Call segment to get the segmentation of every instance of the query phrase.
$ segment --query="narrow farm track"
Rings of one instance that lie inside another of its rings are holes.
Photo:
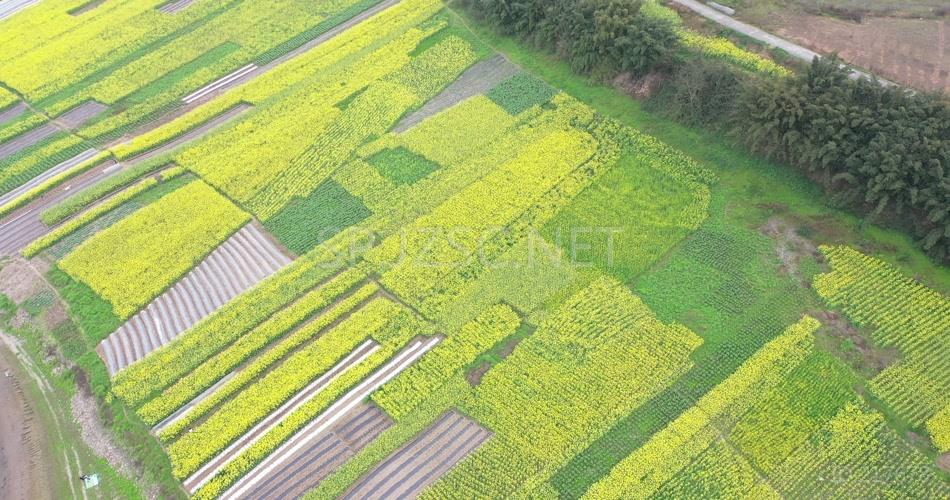
[[[3,20],[13,15],[23,9],[39,2],[41,0],[7,0],[9,1],[0,3],[0,20]]]
[[[258,423],[190,477],[184,481],[183,485],[188,492],[193,493],[222,469],[232,460],[256,442],[285,418],[298,409],[324,389],[340,376],[363,361],[380,348],[379,344],[372,340],[367,340],[340,361],[325,373],[316,379],[303,389]]]
[[[479,94],[485,93],[520,71],[518,67],[511,63],[500,54],[494,57],[477,63],[469,68],[457,79],[436,96],[425,103],[421,108],[405,117],[392,129],[398,133],[404,132],[427,118],[436,114],[464,100]]]
[[[1,196],[0,197],[0,206],[10,201],[67,170],[97,155],[99,151],[95,149],[89,149],[61,163],[43,173],[20,186]]]
[[[329,430],[323,437],[300,449],[253,490],[246,494],[246,498],[280,498],[293,499],[297,498],[316,485],[392,425],[391,419],[375,405],[361,402],[341,419],[339,423]]]
[[[741,34],[752,38],[764,44],[779,48],[801,60],[810,63],[816,58],[821,58],[822,55],[802,46],[731,17],[695,0],[674,0],[672,1],[687,8],[699,15]],[[850,74],[853,79],[864,78],[871,79],[872,75],[859,70],[852,69]],[[893,86],[898,84],[878,77],[878,81],[884,86]]]
[[[254,224],[248,224],[224,242],[187,275],[99,344],[97,351],[112,374],[143,358],[149,353],[169,342],[226,303],[290,263],[290,259],[271,243]]]
[[[13,256],[35,239],[48,233],[50,229],[39,219],[42,212],[67,198],[76,192],[92,185],[107,177],[117,170],[115,162],[109,161],[54,189],[22,208],[13,212],[0,222],[0,256]],[[62,164],[52,169],[57,170],[61,169]],[[67,161],[72,162],[75,158]]]
[[[289,439],[253,469],[234,484],[220,497],[225,500],[253,498],[250,492],[269,480],[273,475],[278,473],[305,449],[311,449],[333,428],[341,421],[351,417],[350,413],[361,405],[370,394],[410,366],[441,341],[443,337],[423,338],[412,341],[381,368],[337,400],[327,409]]]
[[[413,498],[419,494],[425,487],[438,479],[469,453],[490,437],[491,433],[472,420],[455,411],[450,411],[416,438],[379,464],[343,496],[343,500],[368,499]]]

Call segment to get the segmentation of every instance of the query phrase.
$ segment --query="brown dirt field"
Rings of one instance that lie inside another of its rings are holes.
[[[823,54],[837,53],[847,62],[870,71],[884,78],[922,90],[950,92],[950,19],[910,19],[891,17],[866,17],[860,24],[824,16],[801,13],[784,12],[749,20],[765,29]]]
[[[21,259],[15,259],[0,270],[0,292],[6,295],[18,305],[28,298],[31,297],[45,288],[43,280],[25,260]]]
[[[48,474],[43,464],[51,463],[47,453],[47,445],[43,439],[44,431],[40,429],[22,388],[15,362],[11,361],[12,355],[5,346],[0,345],[0,416],[0,498],[12,500],[26,500],[52,498],[50,487],[46,480]]]

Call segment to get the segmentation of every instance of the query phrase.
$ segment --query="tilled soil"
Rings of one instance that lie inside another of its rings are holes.
[[[849,22],[825,16],[787,13],[775,16],[763,22],[762,27],[820,53],[827,54],[837,53],[846,61],[890,80],[924,90],[939,90],[950,91],[950,19],[908,19],[884,17],[866,17],[862,23]]]

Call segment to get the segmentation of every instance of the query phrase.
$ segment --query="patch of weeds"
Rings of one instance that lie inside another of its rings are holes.
[[[392,149],[386,149],[375,154],[367,160],[381,175],[398,185],[412,184],[439,169],[439,165],[414,152],[402,147]]]

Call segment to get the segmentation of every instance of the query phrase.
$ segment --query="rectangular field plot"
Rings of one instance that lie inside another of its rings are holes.
[[[423,337],[414,339],[393,355],[381,366],[369,373],[365,368],[370,368],[374,364],[373,357],[365,359],[361,381],[347,391],[305,425],[298,430],[257,465],[221,494],[222,498],[229,499],[244,498],[249,492],[282,468],[303,449],[310,449],[332,428],[342,421],[346,420],[353,410],[361,405],[369,395],[388,381],[397,376],[442,341],[441,337]],[[200,471],[184,482],[186,488],[200,496],[220,494],[223,486],[210,483],[198,489],[211,476],[206,472]],[[236,475],[226,469],[218,475],[217,480],[232,482]],[[385,355],[387,350],[393,351],[392,347],[380,346],[379,354]],[[353,367],[358,371],[361,367]],[[316,398],[322,397],[317,393]]]
[[[59,123],[71,129],[76,128],[91,120],[108,109],[107,105],[94,101],[87,101],[55,118]]]
[[[392,425],[392,421],[376,406],[365,403],[361,403],[345,415],[342,420],[321,438],[310,445],[302,448],[292,455],[283,466],[275,470],[247,494],[245,498],[296,498],[315,486],[347,460]]]
[[[97,349],[111,375],[172,340],[230,300],[252,287],[290,262],[288,258],[253,224],[249,224],[232,236],[214,251],[199,265],[173,287],[160,296],[101,343]]]
[[[427,118],[455,105],[464,100],[488,91],[506,79],[518,73],[518,68],[509,62],[503,56],[499,55],[490,59],[479,62],[468,69],[456,80],[448,86],[438,95],[427,102],[418,110],[411,113],[404,118],[394,127],[394,131],[400,133],[405,131],[420,123]]]
[[[75,249],[60,262],[61,268],[76,279],[84,282],[113,305],[116,315],[123,319],[130,317],[176,282],[249,220],[249,216],[203,182],[193,181],[140,210],[91,238]]]
[[[412,498],[417,496],[427,486],[437,480],[463,458],[489,438],[491,433],[474,421],[455,411],[450,411],[415,439],[386,459],[355,485],[342,497],[346,500],[368,499]]]
[[[51,137],[61,130],[55,125],[50,123],[46,123],[10,139],[0,145],[0,160],[10,157]]]

